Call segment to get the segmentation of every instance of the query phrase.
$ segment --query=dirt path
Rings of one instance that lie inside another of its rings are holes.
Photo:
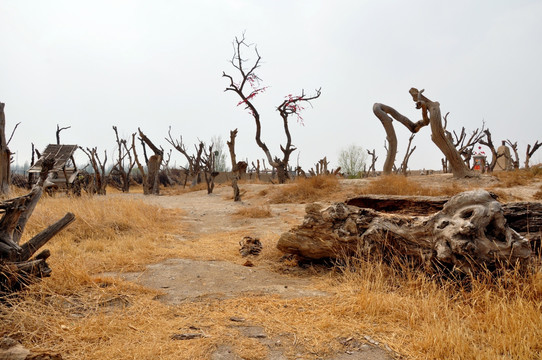
[[[314,278],[307,276],[294,276],[276,271],[269,261],[258,262],[254,259],[256,266],[252,267],[243,266],[244,259],[237,253],[236,258],[212,259],[173,259],[157,264],[149,265],[144,272],[121,274],[123,278],[163,292],[159,299],[173,306],[189,301],[223,300],[250,294],[257,296],[277,295],[282,298],[307,297],[323,297],[331,295],[314,288]],[[305,204],[287,204],[269,205],[260,193],[268,185],[243,185],[242,189],[245,193],[242,202],[236,203],[231,200],[232,188],[224,186],[216,188],[213,194],[207,195],[205,191],[192,192],[179,195],[145,196],[144,200],[165,208],[182,209],[185,213],[182,224],[185,230],[178,236],[179,240],[192,243],[202,241],[216,233],[240,233],[252,236],[272,238],[275,243],[279,235],[302,221]],[[239,324],[239,330],[245,337],[255,339],[268,347],[268,360],[288,359],[280,348],[281,338],[268,338],[260,324],[244,324]],[[365,342],[354,348],[350,347],[328,359],[363,359],[376,360],[391,359],[388,352],[372,344]],[[264,218],[237,217],[233,214],[243,208],[250,208],[258,206],[269,206],[273,216]],[[240,359],[229,346],[221,346],[213,354],[212,359]],[[303,354],[299,354],[299,359],[305,358]],[[143,198],[142,194],[133,196]],[[271,241],[267,246],[274,246]]]

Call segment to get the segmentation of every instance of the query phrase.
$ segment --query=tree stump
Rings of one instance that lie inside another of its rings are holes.
[[[336,258],[355,255],[376,256],[388,261],[399,259],[430,271],[443,268],[464,273],[474,273],[483,269],[494,271],[501,268],[527,264],[533,253],[528,240],[509,226],[505,217],[503,207],[490,193],[484,190],[473,190],[456,195],[444,203],[441,210],[429,216],[413,216],[401,214],[391,214],[338,202],[324,210],[317,204],[307,205],[305,218],[302,224],[281,235],[277,245],[278,249],[289,254],[294,254],[309,259]],[[442,200],[438,199],[432,206]]]
[[[43,250],[33,258],[31,257],[54,236],[76,219],[73,213],[68,213],[61,219],[39,233],[23,244],[20,243],[24,229],[44,190],[43,185],[48,172],[53,165],[43,163],[41,178],[29,194],[0,202],[0,213],[3,213],[0,222],[0,293],[16,291],[40,278],[50,276],[51,272],[46,260],[50,255],[49,250]]]

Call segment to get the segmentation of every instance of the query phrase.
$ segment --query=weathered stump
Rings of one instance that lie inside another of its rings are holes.
[[[0,222],[0,293],[16,291],[40,278],[50,276],[51,272],[46,260],[50,255],[49,250],[43,250],[33,258],[31,257],[54,236],[76,219],[73,213],[68,213],[61,219],[33,237],[24,244],[20,244],[24,229],[43,192],[43,183],[52,164],[43,163],[43,171],[41,178],[29,194],[0,202],[0,213],[3,213]]]
[[[503,207],[490,193],[484,190],[473,190],[456,195],[443,204],[442,209],[432,215],[424,216],[413,216],[380,212],[373,209],[337,203],[324,210],[317,204],[307,205],[304,223],[281,235],[277,245],[278,249],[286,253],[295,254],[307,259],[337,258],[355,255],[378,256],[387,260],[398,258],[428,270],[442,267],[468,273],[472,273],[482,269],[494,270],[498,268],[526,264],[531,257],[532,251],[528,240],[509,226],[505,217]],[[414,207],[419,214],[420,207]],[[431,206],[436,206],[434,201]]]

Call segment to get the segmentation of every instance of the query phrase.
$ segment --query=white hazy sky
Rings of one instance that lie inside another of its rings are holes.
[[[10,144],[19,165],[29,161],[32,141],[41,151],[48,143],[55,143],[56,125],[72,127],[61,133],[61,142],[106,150],[111,159],[115,146],[113,124],[126,139],[140,127],[157,144],[167,150],[171,147],[164,139],[170,125],[175,136],[181,136],[190,147],[199,139],[208,141],[214,136],[229,137],[229,131],[238,127],[237,158],[251,161],[265,157],[254,141],[255,125],[250,115],[237,104],[239,100],[233,92],[223,92],[228,83],[221,72],[237,75],[229,62],[232,55],[232,40],[245,31],[248,42],[257,44],[263,61],[259,74],[268,90],[256,98],[255,103],[262,116],[263,138],[275,156],[281,155],[279,145],[286,142],[277,108],[287,94],[322,88],[322,95],[303,114],[305,126],[291,121],[292,142],[300,149],[292,155],[292,165],[298,160],[306,170],[325,155],[336,166],[339,151],[351,143],[376,151],[380,170],[385,157],[383,127],[372,111],[372,103],[379,102],[392,106],[415,122],[421,117],[408,92],[411,87],[424,88],[426,97],[440,102],[443,114],[450,111],[448,129],[472,131],[486,121],[497,147],[504,138],[518,142],[522,164],[527,144],[542,139],[542,122],[537,113],[531,113],[542,97],[542,0],[517,0],[391,1],[249,0],[148,1],[0,0],[0,101],[6,103],[7,137],[16,123],[21,122]],[[430,139],[430,130],[426,126],[414,139],[415,149],[409,167],[440,169],[442,156]],[[398,166],[405,150],[410,133],[396,122],[399,143]],[[172,163],[185,164],[182,154],[174,152]],[[532,159],[540,163],[541,150]]]

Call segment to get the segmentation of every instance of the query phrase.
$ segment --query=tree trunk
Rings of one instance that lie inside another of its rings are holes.
[[[286,253],[295,254],[309,259],[338,258],[345,256],[377,256],[390,262],[399,259],[431,271],[437,269],[472,273],[486,269],[492,271],[502,267],[512,267],[518,264],[525,265],[531,259],[532,251],[528,240],[520,235],[506,223],[503,207],[486,190],[475,190],[462,193],[450,198],[437,213],[424,217],[382,213],[369,208],[361,208],[340,203],[335,204],[323,211],[320,205],[314,204],[307,205],[305,218],[302,224],[281,235],[277,245],[278,249]]]
[[[429,122],[431,129],[431,136],[432,140],[446,157],[450,165],[454,177],[461,178],[472,176],[474,175],[467,166],[454,146],[446,135],[443,127],[440,109],[440,105],[438,102],[434,102],[422,95],[423,90],[419,91],[412,87],[409,92],[416,103],[417,108],[422,110],[422,113],[424,120],[428,120],[427,112],[429,112]]]
[[[232,178],[233,198],[235,202],[241,201],[240,191],[238,185],[238,181],[240,177],[238,164],[236,160],[235,147],[235,140],[238,132],[237,128],[236,130],[230,131],[230,141],[227,141],[227,145],[229,149],[230,156],[232,167],[232,172],[233,176]]]
[[[8,147],[6,138],[5,133],[5,115],[4,110],[5,104],[0,102],[0,194],[8,194],[10,189],[10,171],[11,153]]]

